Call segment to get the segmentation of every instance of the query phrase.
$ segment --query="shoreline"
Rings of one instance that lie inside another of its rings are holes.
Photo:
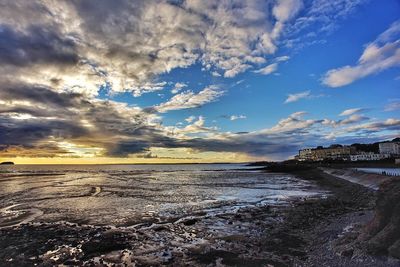
[[[357,239],[363,234],[364,229],[376,216],[376,201],[380,197],[378,189],[380,184],[390,181],[390,178],[377,174],[359,173],[353,172],[353,179],[343,179],[342,174],[350,175],[347,169],[332,169],[312,168],[305,166],[295,168],[291,166],[285,171],[302,179],[315,181],[321,188],[331,191],[332,195],[325,200],[321,199],[311,203],[307,201],[296,206],[289,212],[288,221],[293,220],[293,216],[299,216],[291,226],[283,226],[283,231],[292,231],[297,228],[299,237],[304,240],[304,258],[299,260],[295,255],[290,255],[296,258],[293,262],[287,265],[309,266],[400,266],[400,260],[384,255],[373,255],[367,252]],[[366,177],[371,179],[365,183],[359,181]],[[281,172],[283,168],[276,168],[272,170]]]
[[[52,223],[34,222],[0,230],[0,266],[30,266],[34,265],[49,266],[60,264],[76,266],[91,266],[105,264],[120,266],[136,264],[140,266],[217,266],[222,264],[228,266],[264,266],[268,264],[272,266],[398,266],[399,262],[387,261],[388,257],[367,255],[353,245],[355,234],[359,232],[363,225],[372,219],[377,193],[373,189],[338,178],[317,168],[291,168],[275,168],[273,172],[284,172],[314,183],[322,190],[331,193],[321,198],[307,197],[292,201],[289,206],[271,205],[238,208],[235,212],[210,216],[205,213],[187,214],[178,220],[161,222],[145,221],[137,225],[127,226],[102,226],[88,225],[83,222],[58,222]]]

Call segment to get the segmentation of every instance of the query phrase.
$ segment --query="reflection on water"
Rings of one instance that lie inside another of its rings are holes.
[[[287,174],[271,174],[250,170],[236,170],[244,166],[224,164],[197,164],[193,165],[49,165],[32,166],[20,165],[0,167],[0,205],[1,211],[0,222],[3,227],[31,220],[51,222],[64,221],[100,225],[133,225],[145,222],[160,222],[200,213],[219,214],[232,211],[240,207],[274,204],[284,204],[292,198],[316,196],[322,194],[311,184]]]

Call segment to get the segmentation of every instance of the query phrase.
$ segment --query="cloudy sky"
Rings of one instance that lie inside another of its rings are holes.
[[[190,0],[112,0],[0,0],[0,160],[12,160],[18,163],[212,162],[284,159],[293,156],[299,148],[336,143],[372,142],[400,136],[400,2],[396,0],[220,0],[216,1]]]

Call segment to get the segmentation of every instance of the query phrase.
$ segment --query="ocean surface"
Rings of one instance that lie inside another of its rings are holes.
[[[288,174],[270,173],[261,172],[241,164],[185,164],[181,165],[26,165],[0,166],[0,227],[13,226],[29,222],[69,222],[96,225],[133,226],[149,222],[161,222],[201,213],[210,216],[214,214],[232,213],[243,207],[270,205],[288,205],[293,199],[319,197],[325,195],[315,185]]]

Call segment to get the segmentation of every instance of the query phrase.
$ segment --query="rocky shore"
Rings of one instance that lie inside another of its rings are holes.
[[[271,166],[270,171],[285,171],[307,180],[312,179],[319,185],[332,193],[327,199],[303,202],[287,213],[287,222],[282,229],[289,228],[288,230],[299,229],[294,231],[304,243],[305,259],[287,265],[311,266],[400,266],[399,248],[400,228],[399,212],[400,194],[400,179],[396,177],[389,178],[381,175],[358,173],[348,170],[338,169],[329,171],[309,166],[277,166]],[[352,182],[342,179],[342,175],[349,175],[350,172]]]
[[[328,193],[324,198],[309,197],[292,201],[290,205],[257,205],[253,207],[242,207],[231,213],[212,215],[202,212],[167,221],[146,221],[136,224],[116,226],[99,226],[87,225],[83,222],[31,223],[0,229],[0,266],[52,266],[56,265],[77,266],[267,266],[399,266],[399,228],[399,205],[391,205],[399,202],[399,181],[388,180],[380,191],[338,178],[319,169],[308,166],[273,166],[266,171],[291,173],[303,179],[312,181]]]

